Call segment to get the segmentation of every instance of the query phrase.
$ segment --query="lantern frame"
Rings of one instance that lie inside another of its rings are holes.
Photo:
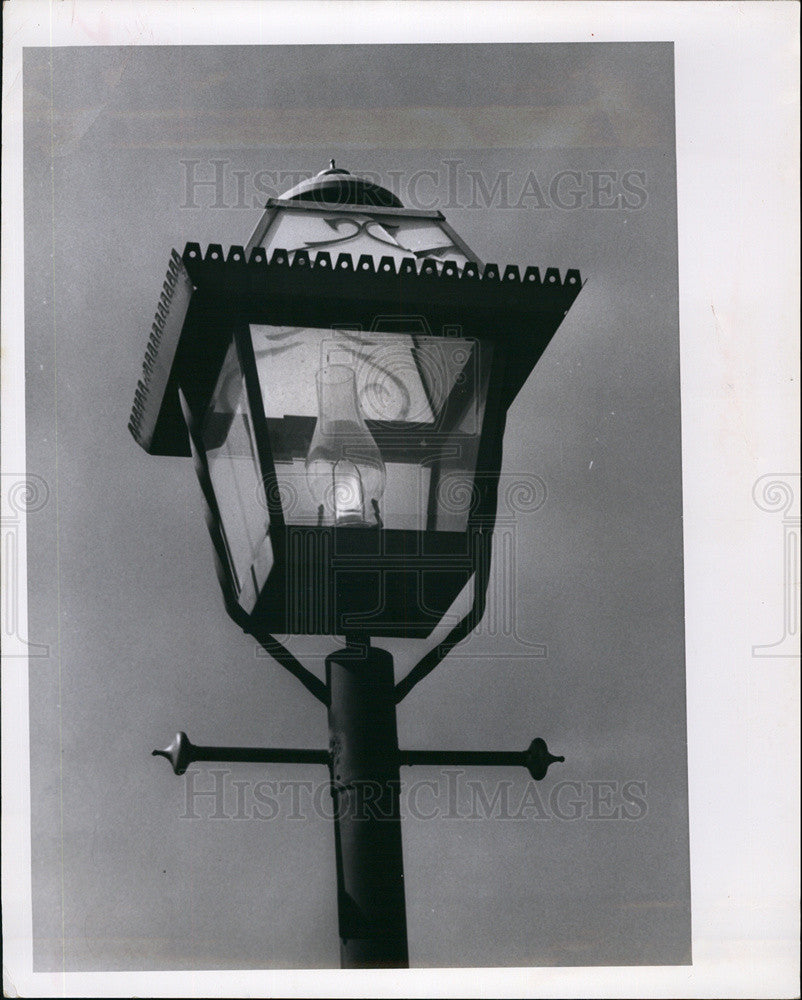
[[[506,412],[581,289],[580,272],[527,268],[522,276],[518,268],[468,262],[461,270],[453,263],[361,255],[355,262],[350,254],[276,250],[269,257],[263,248],[209,246],[204,255],[197,243],[188,243],[182,255],[173,250],[129,425],[134,438],[149,454],[193,455],[206,505],[207,520],[216,552],[218,574],[229,613],[246,631],[303,634],[361,633],[374,636],[426,638],[439,623],[470,579],[474,576],[473,622],[482,616],[487,584]],[[494,344],[473,480],[474,496],[465,531],[416,531],[382,527],[373,529],[287,524],[282,511],[250,332],[252,324],[328,329],[336,325],[375,331],[382,317],[421,319],[427,337],[460,337]],[[237,344],[253,426],[253,434],[268,513],[272,563],[249,611],[242,608],[227,560],[222,518],[211,483],[199,425],[211,397],[232,340]]]

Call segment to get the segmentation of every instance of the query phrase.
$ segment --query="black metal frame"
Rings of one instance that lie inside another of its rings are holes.
[[[129,427],[143,448],[157,454],[194,454],[208,510],[207,517],[218,558],[218,568],[229,613],[249,632],[335,634],[359,632],[376,636],[428,637],[474,573],[474,603],[470,612],[413,672],[419,680],[477,623],[484,609],[506,411],[581,289],[579,272],[568,271],[563,280],[555,269],[528,268],[522,277],[517,267],[479,266],[472,262],[459,271],[455,265],[405,259],[399,266],[389,255],[376,264],[370,256],[315,254],[276,250],[269,261],[260,247],[247,258],[243,247],[210,245],[204,256],[198,244],[189,243],[180,258],[174,251]],[[474,480],[480,491],[465,532],[411,531],[286,525],[277,496],[275,473],[251,341],[247,334],[250,323],[375,330],[376,317],[421,317],[433,337],[458,335],[494,345]],[[220,544],[220,520],[196,426],[208,403],[232,337],[236,342],[247,390],[268,510],[274,564],[250,614],[245,614],[237,603]],[[320,583],[320,567],[325,565],[326,607],[302,606],[311,582]],[[290,573],[299,599],[300,607],[288,593]],[[437,584],[423,598],[425,574]],[[410,674],[399,700],[416,682]],[[384,603],[374,612],[377,592]]]

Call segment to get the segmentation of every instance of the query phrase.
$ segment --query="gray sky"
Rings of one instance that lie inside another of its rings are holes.
[[[580,782],[583,819],[405,819],[404,840],[410,951],[412,965],[657,964],[688,961],[689,940],[673,73],[671,45],[36,49],[25,52],[25,240],[28,470],[51,484],[50,504],[28,522],[30,638],[50,645],[52,656],[31,661],[34,964],[42,969],[336,966],[338,961],[332,822],[322,817],[211,820],[209,802],[198,800],[198,819],[184,819],[186,783],[148,753],[184,728],[195,742],[323,746],[327,737],[325,712],[296,681],[255,650],[224,613],[191,462],[148,456],[135,445],[125,426],[169,251],[187,242],[245,243],[260,215],[259,200],[292,184],[259,172],[317,171],[333,156],[347,169],[378,174],[406,200],[438,208],[484,261],[581,268],[585,288],[510,412],[505,440],[504,475],[535,474],[546,484],[546,502],[535,512],[519,513],[507,535],[514,554],[515,634],[494,615],[399,706],[400,743],[408,748],[522,748],[537,734],[567,758],[537,788],[545,804],[558,781]],[[639,820],[590,820],[592,781],[646,782],[647,814]],[[247,766],[228,774],[226,812],[236,813],[234,780],[297,779],[325,782],[323,768]],[[292,649],[318,673],[332,639],[292,639]],[[513,808],[527,789],[525,772],[476,772],[462,779],[509,779]],[[390,641],[401,677],[427,646]],[[221,161],[222,208],[211,186],[188,192],[186,177],[211,178]],[[487,208],[469,171],[497,196]],[[623,192],[632,207],[599,208]],[[210,789],[214,777],[203,767],[195,786]],[[405,776],[438,780],[435,769]]]

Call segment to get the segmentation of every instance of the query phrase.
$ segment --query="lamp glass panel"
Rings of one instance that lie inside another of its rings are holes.
[[[287,524],[326,525],[328,521],[310,492],[306,471],[306,460],[319,412],[315,373],[329,365],[346,366],[353,370],[359,410],[385,464],[386,482],[377,510],[367,511],[365,524],[414,531],[464,531],[475,499],[474,479],[492,361],[492,344],[457,336],[439,337],[414,329],[415,323],[407,320],[397,332],[364,332],[356,330],[259,325],[250,328],[282,513]]]
[[[291,254],[300,249],[307,250],[312,258],[321,250],[329,251],[334,261],[341,251],[351,254],[355,263],[362,254],[369,254],[378,265],[381,256],[390,256],[397,262],[409,257],[441,263],[448,261],[455,262],[459,271],[469,259],[437,219],[387,215],[371,215],[369,211],[339,212],[314,209],[291,209],[279,208],[262,241],[269,254],[276,249],[285,249]]]
[[[242,607],[249,613],[273,563],[272,547],[268,536],[269,520],[254,438],[253,423],[241,368],[234,341],[226,355],[213,393],[202,422],[201,435],[209,477],[220,513],[221,527],[230,575]]]

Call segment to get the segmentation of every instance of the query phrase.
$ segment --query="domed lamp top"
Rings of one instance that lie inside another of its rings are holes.
[[[402,208],[403,204],[397,196],[385,188],[367,179],[354,175],[342,168],[337,168],[332,158],[329,168],[322,170],[314,177],[303,181],[281,195],[281,200],[309,201],[324,204],[366,205],[386,207]]]

